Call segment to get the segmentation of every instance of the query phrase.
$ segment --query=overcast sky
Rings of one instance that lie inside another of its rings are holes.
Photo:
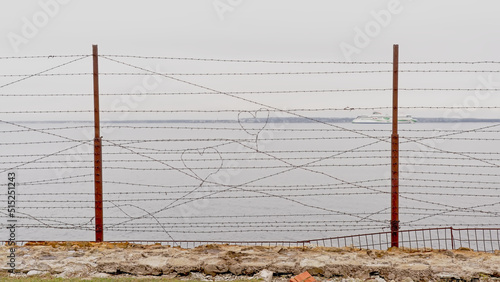
[[[113,0],[40,0],[36,1],[2,0],[0,12],[1,56],[91,54],[91,44],[98,44],[100,54],[114,54],[202,58],[319,61],[392,61],[392,44],[400,45],[400,61],[500,61],[500,16],[500,2],[496,0],[469,1],[455,0],[361,0],[357,1],[315,0]],[[288,76],[258,80],[254,78],[229,78],[181,77],[186,80],[221,91],[304,90],[350,88],[386,88],[392,85],[390,73],[342,76]],[[175,61],[133,60],[127,59],[129,63],[145,68],[156,69],[161,72],[235,72],[312,71],[390,69],[390,65],[375,66],[311,65],[278,65],[212,64]],[[312,97],[304,95],[244,96],[272,107],[295,108],[386,106],[391,105],[388,94],[367,93],[352,95],[329,95]],[[493,73],[470,73],[466,74],[432,74],[425,77],[421,74],[401,74],[400,87],[480,88],[500,86],[500,75]],[[402,93],[402,106],[461,106],[466,105],[495,106],[500,104],[500,100],[489,93],[420,93]],[[68,78],[59,77],[58,88],[44,80],[29,82],[33,79],[0,88],[0,93],[91,93],[88,77]],[[216,101],[212,98],[191,97],[171,97],[167,102],[171,109],[225,108],[254,109],[261,106],[232,98]],[[3,60],[0,69],[3,74],[34,73],[71,59],[53,60]],[[129,92],[144,81],[139,77],[109,77],[101,78],[103,93]],[[149,85],[158,83],[151,92],[202,91],[206,90],[159,77],[150,79]],[[101,71],[140,71],[101,59]],[[71,72],[90,72],[89,58],[60,70]],[[13,108],[12,104],[23,104],[20,110],[28,108],[26,98],[8,98],[2,105],[2,111]],[[53,109],[54,99],[30,99],[35,109]],[[158,109],[158,100],[150,99],[128,108],[141,109]],[[102,101],[105,109],[117,108],[115,97]],[[495,116],[491,112],[476,111],[468,113],[474,116]],[[475,70],[498,69],[498,65],[473,66]],[[424,66],[423,69],[448,69],[454,66]],[[80,103],[73,109],[87,108],[92,104]],[[1,77],[1,85],[16,79]],[[60,103],[75,104],[73,100],[56,100]],[[417,114],[440,115],[433,112],[417,112]],[[422,66],[404,66],[410,69]],[[461,65],[458,69],[471,68]]]

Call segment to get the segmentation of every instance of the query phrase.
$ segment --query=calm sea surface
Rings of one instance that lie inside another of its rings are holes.
[[[390,125],[287,123],[106,123],[102,125],[103,147],[103,175],[105,240],[300,240],[384,231],[388,231],[390,216]],[[465,227],[498,227],[500,210],[500,165],[499,123],[418,123],[399,126],[400,144],[400,218],[402,230],[442,226]],[[36,123],[4,124],[0,126],[2,137],[1,141],[2,183],[7,183],[7,172],[16,172],[16,198],[17,240],[94,240],[93,128],[91,123]],[[7,225],[7,185],[4,186],[0,208],[3,218],[2,227]],[[7,230],[3,227],[0,235],[7,239]]]

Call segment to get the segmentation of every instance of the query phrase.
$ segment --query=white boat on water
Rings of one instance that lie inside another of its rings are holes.
[[[392,124],[392,117],[387,115],[383,115],[379,112],[375,112],[371,115],[364,115],[356,117],[352,122],[352,123],[361,124]],[[416,119],[411,117],[411,115],[407,115],[405,116],[398,116],[398,123],[407,124],[416,123],[417,121]]]

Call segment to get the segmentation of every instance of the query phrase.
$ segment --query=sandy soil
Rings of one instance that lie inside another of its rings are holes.
[[[286,281],[292,276],[307,270],[320,281],[458,281],[500,281],[500,250],[493,253],[480,253],[465,249],[451,251],[390,249],[386,251],[370,250],[358,250],[347,248],[302,247],[275,247],[210,245],[189,249],[157,245],[138,245],[125,243],[113,244],[107,243],[46,242],[42,243],[29,243],[16,249],[15,268],[19,275],[51,275],[57,277],[109,277],[119,275],[175,277],[187,277],[198,280],[224,280],[253,278],[262,278],[267,281],[265,273],[273,272],[272,280]],[[7,264],[9,249],[4,245],[0,250],[3,254],[0,259],[4,274],[10,268]]]

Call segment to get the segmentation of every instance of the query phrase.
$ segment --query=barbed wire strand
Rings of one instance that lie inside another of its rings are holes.
[[[88,57],[89,56],[83,56],[75,59],[53,67],[36,73],[30,75],[14,81],[10,82],[6,84],[0,85],[0,88],[3,88],[10,85],[23,81],[27,79],[41,75],[46,72],[57,69],[62,67],[73,63],[81,60]]]

